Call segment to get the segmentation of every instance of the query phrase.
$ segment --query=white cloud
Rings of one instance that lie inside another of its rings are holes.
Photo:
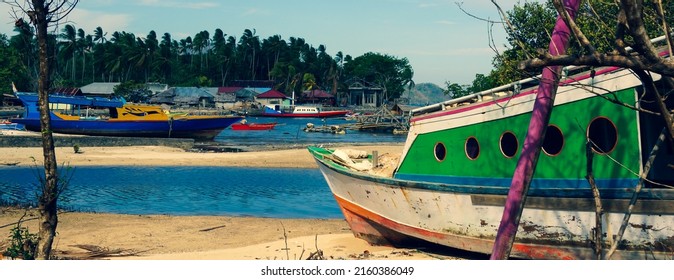
[[[67,18],[67,23],[71,23],[75,25],[76,28],[84,30],[86,34],[92,34],[97,27],[101,27],[103,31],[110,33],[106,36],[110,36],[113,31],[127,31],[133,20],[133,16],[126,14],[112,14],[75,8]]]
[[[177,2],[171,1],[149,0],[142,0],[137,3],[142,6],[160,7],[171,8],[176,8],[199,9],[208,9],[220,6],[218,3],[210,2],[198,2],[194,3],[190,2]]]

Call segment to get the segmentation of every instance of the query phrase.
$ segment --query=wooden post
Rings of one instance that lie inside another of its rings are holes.
[[[498,229],[490,260],[503,260],[509,257],[516,234],[529,187],[532,180],[553,107],[561,66],[553,66],[544,68],[535,102],[522,153],[517,164],[506,201],[503,215]],[[552,56],[565,54],[571,31],[560,14],[552,33],[551,41],[549,45],[549,52]],[[581,0],[564,0],[564,6],[573,20]]]
[[[378,166],[378,152],[379,151],[375,150],[373,151],[372,152],[372,162],[373,168]]]

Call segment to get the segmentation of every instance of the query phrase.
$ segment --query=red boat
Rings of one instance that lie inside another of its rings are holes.
[[[274,128],[277,123],[275,122],[273,123],[236,123],[231,125],[232,129],[235,130],[270,130]]]

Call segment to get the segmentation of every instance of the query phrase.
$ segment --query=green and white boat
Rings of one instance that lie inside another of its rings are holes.
[[[600,241],[605,253],[616,241],[618,245],[612,259],[672,259],[674,252],[674,188],[674,152],[664,144],[643,181],[640,177],[651,151],[665,125],[661,117],[635,109],[658,111],[655,97],[645,93],[639,80],[630,70],[612,67],[594,69],[569,67],[560,82],[539,160],[528,193],[510,257],[533,259],[596,259],[595,243]],[[371,164],[372,158],[360,159],[345,158],[343,153],[316,147],[309,148],[355,235],[375,244],[394,244],[422,240],[453,248],[488,254],[492,252],[514,171],[521,153],[536,96],[538,81],[532,78],[453,100],[417,109],[412,112],[408,137],[393,173],[387,176],[370,173],[361,161]],[[596,221],[595,204],[588,176],[587,154],[588,140],[591,144],[593,163],[590,169],[599,191],[604,212],[602,216],[602,240],[595,240]],[[618,233],[638,184],[643,185],[620,240]],[[667,93],[673,90],[655,76],[660,92]],[[670,111],[674,106],[674,101],[670,98],[665,102]]]

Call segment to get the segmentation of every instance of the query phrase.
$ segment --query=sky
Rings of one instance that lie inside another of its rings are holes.
[[[499,23],[492,24],[480,19],[487,19],[500,22],[499,12],[490,0],[474,0],[462,2],[455,0],[240,0],[219,1],[215,0],[186,1],[171,0],[81,0],[65,21],[58,28],[59,33],[65,23],[69,23],[91,35],[99,25],[107,35],[107,39],[114,31],[125,31],[143,38],[153,29],[159,37],[168,32],[176,41],[206,30],[212,36],[217,28],[238,40],[246,29],[253,31],[262,40],[274,35],[280,35],[285,41],[291,37],[302,38],[314,48],[324,44],[327,53],[334,56],[339,51],[354,58],[369,52],[384,54],[400,59],[407,58],[414,71],[414,83],[434,83],[444,88],[445,82],[470,84],[477,74],[488,74],[492,68],[492,60],[495,55],[494,44],[500,52],[505,49],[505,33],[503,25]],[[0,33],[13,36],[14,17],[6,0],[0,0]],[[519,0],[495,0],[503,10],[510,10]]]

